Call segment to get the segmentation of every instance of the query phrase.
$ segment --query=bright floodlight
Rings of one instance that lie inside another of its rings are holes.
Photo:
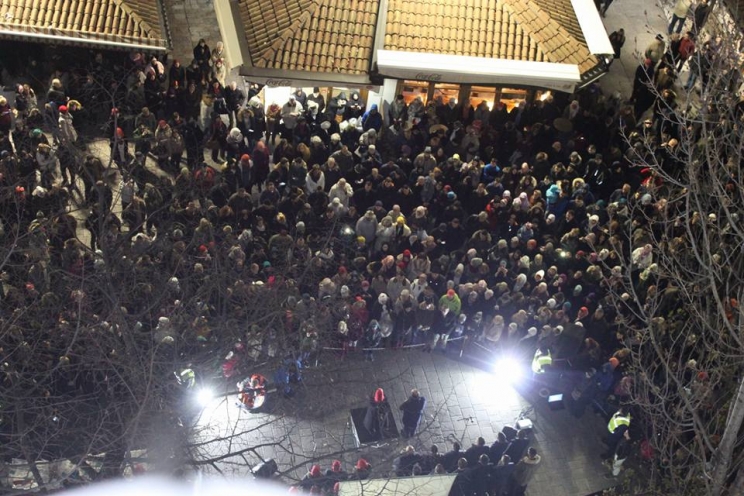
[[[213,392],[207,388],[201,388],[198,392],[196,397],[197,401],[200,406],[205,407],[210,403],[214,396]]]
[[[523,364],[519,361],[512,357],[502,357],[497,360],[494,366],[494,373],[497,379],[512,385],[519,383],[523,377]]]

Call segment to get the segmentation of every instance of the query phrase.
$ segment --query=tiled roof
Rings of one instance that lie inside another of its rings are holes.
[[[589,52],[571,4],[568,0],[455,0],[389,0],[384,48],[390,50],[421,52],[532,61],[576,64],[583,73],[597,65],[598,60]]]
[[[573,38],[582,43],[586,43],[583,32],[579,24],[577,17],[570,0],[533,0],[541,9],[549,13],[551,18],[555,21],[570,34]]]
[[[15,32],[53,34],[79,38],[83,42],[87,39],[143,44],[161,48],[167,46],[161,21],[159,0],[0,0],[0,33],[11,34]]]
[[[374,40],[379,0],[277,0],[261,2],[256,0],[239,0],[240,16],[253,66],[266,68],[352,74],[364,74],[368,72]]]

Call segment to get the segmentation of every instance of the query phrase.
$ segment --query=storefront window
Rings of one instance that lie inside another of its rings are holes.
[[[441,102],[445,104],[448,103],[449,99],[454,98],[457,102],[459,95],[460,86],[456,84],[451,84],[439,83],[434,86],[434,91],[433,98],[436,102],[441,96]]]
[[[501,91],[500,101],[505,104],[508,111],[510,111],[520,102],[526,100],[527,96],[527,91],[522,89],[502,88]]]
[[[407,80],[402,82],[400,92],[403,96],[406,104],[410,104],[416,97],[420,97],[423,103],[426,104],[428,95],[429,82],[423,81],[413,81]]]
[[[477,108],[480,103],[485,100],[487,103],[489,109],[492,109],[496,96],[496,89],[492,87],[488,87],[472,86],[470,94],[470,104],[473,108]]]

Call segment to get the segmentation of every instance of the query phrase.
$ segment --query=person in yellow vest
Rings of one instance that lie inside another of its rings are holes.
[[[608,450],[600,456],[604,459],[609,459],[614,455],[617,445],[623,438],[630,425],[631,417],[626,406],[621,406],[612,416],[608,424],[609,435],[605,444],[608,446]]]
[[[550,351],[548,347],[542,344],[536,351],[532,363],[532,370],[535,376],[541,375],[545,373],[552,365],[552,359]]]

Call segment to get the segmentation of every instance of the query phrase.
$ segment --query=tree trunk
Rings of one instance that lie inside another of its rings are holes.
[[[726,479],[727,480],[732,461],[733,451],[737,442],[739,432],[744,421],[744,380],[740,380],[735,399],[732,403],[728,416],[725,429],[719,447],[713,455],[713,470],[711,484],[711,495],[718,495],[722,493]],[[742,478],[741,473],[738,478]]]
[[[36,463],[36,457],[29,449],[25,441],[26,438],[25,433],[26,426],[25,419],[25,404],[21,403],[17,418],[18,426],[18,432],[21,438],[20,441],[20,445],[23,455],[27,462],[34,478],[39,487],[43,487],[45,483]]]

